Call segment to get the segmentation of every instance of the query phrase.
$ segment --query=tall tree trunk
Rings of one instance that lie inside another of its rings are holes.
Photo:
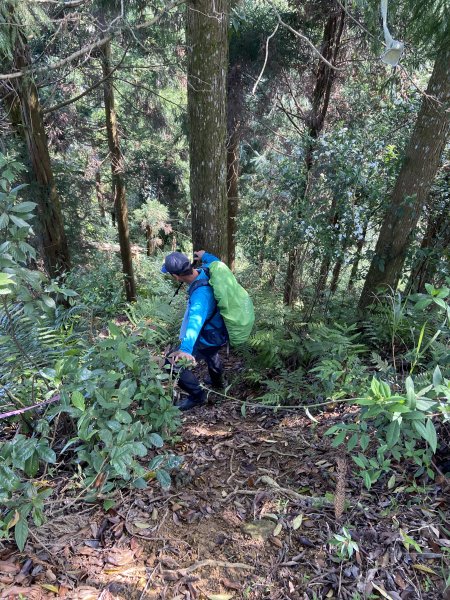
[[[239,170],[239,138],[236,131],[228,138],[227,153],[227,193],[228,207],[227,226],[228,264],[229,268],[234,271],[235,267],[236,251],[237,218],[239,201],[238,192]]]
[[[32,77],[26,75],[10,81],[16,93],[20,104],[21,125],[23,129],[23,135],[27,148],[34,178],[31,184],[34,197],[38,205],[39,227],[39,240],[46,269],[51,277],[57,276],[70,268],[70,258],[66,236],[64,229],[61,207],[51,164],[47,137],[45,132],[42,113],[37,89]],[[15,30],[15,36],[13,66],[15,70],[25,70],[31,63],[29,48],[19,26],[11,25]],[[15,23],[15,12],[11,9],[11,21]]]
[[[305,154],[305,184],[301,202],[305,201],[308,179],[312,168],[315,140],[319,137],[324,125],[332,89],[336,75],[336,71],[328,66],[321,60],[318,65],[312,99],[312,107],[308,121],[308,129],[309,139]],[[331,64],[335,64],[340,50],[341,40],[345,22],[345,10],[336,4],[334,4],[324,28],[321,53]],[[298,249],[293,249],[289,252],[284,294],[284,302],[290,306],[296,301],[295,289],[296,267]]]
[[[450,246],[450,221],[449,217],[450,201],[444,204],[443,210],[439,210],[439,213],[433,212],[429,217],[426,230],[412,267],[406,291],[410,293],[419,292],[424,292],[426,283],[434,284],[439,263],[442,256],[444,256]]]
[[[120,147],[117,125],[112,76],[108,77],[111,73],[111,45],[109,41],[103,46],[101,54],[103,77],[107,78],[103,86],[108,143],[111,159],[111,166],[114,195],[114,211],[117,221],[119,237],[120,250],[123,272],[125,276],[125,285],[126,297],[129,302],[136,300],[136,289],[129,236],[128,215],[128,208],[126,198],[124,178],[124,162]]]
[[[237,221],[239,202],[238,192],[239,172],[240,144],[243,104],[243,95],[242,72],[240,63],[229,67],[227,81],[227,185],[228,207],[228,266],[234,271],[235,265]]]
[[[95,173],[96,191],[96,195],[99,207],[101,219],[105,219],[106,214],[105,211],[105,201],[102,183],[101,180],[101,174],[99,169]]]
[[[188,60],[188,107],[190,163],[190,189],[192,213],[192,237],[194,249],[205,249],[217,255],[224,261],[228,261],[227,208],[226,167],[226,83],[228,52],[228,0],[187,0],[186,36]]]
[[[358,272],[359,264],[361,258],[362,252],[366,237],[368,225],[368,219],[364,223],[362,232],[361,236],[358,240],[357,243],[355,256],[353,262],[348,284],[348,291],[353,290],[355,283],[356,277]]]
[[[358,308],[361,313],[365,311],[380,287],[396,289],[401,276],[406,255],[416,226],[434,178],[439,167],[442,152],[447,138],[449,126],[449,115],[447,111],[450,94],[450,47],[447,42],[440,48],[421,108],[405,154],[405,158],[392,193],[390,205],[383,222],[373,257],[360,299]]]

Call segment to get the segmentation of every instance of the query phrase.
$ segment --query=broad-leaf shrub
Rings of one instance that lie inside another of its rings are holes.
[[[6,240],[0,247],[0,355],[2,366],[0,377],[0,413],[16,412],[2,421],[9,426],[0,445],[0,537],[9,537],[13,532],[18,547],[22,550],[27,538],[30,518],[39,526],[44,520],[44,502],[54,492],[50,484],[34,479],[46,471],[53,477],[62,464],[86,499],[102,498],[116,487],[127,485],[144,488],[154,478],[164,489],[170,486],[170,471],[181,464],[178,456],[157,453],[177,426],[179,412],[173,405],[168,376],[151,356],[144,343],[154,338],[142,336],[142,330],[132,323],[132,328],[122,329],[112,323],[98,336],[92,324],[87,328],[82,321],[83,311],[78,309],[89,305],[89,295],[83,304],[75,291],[48,279],[42,272],[28,268],[28,261],[35,258],[35,251],[28,243],[35,204],[18,200],[19,187],[11,186],[21,166],[0,156],[0,229]],[[58,302],[61,298],[74,304],[67,309]],[[100,311],[106,307],[97,305]]]
[[[345,445],[352,456],[368,489],[384,474],[390,472],[394,465],[408,459],[417,466],[415,473],[416,478],[426,472],[433,479],[432,458],[438,447],[438,436],[433,419],[440,417],[444,422],[450,419],[450,380],[444,376],[448,373],[448,364],[443,372],[437,364],[432,370],[422,371],[417,378],[426,383],[418,392],[412,376],[408,376],[400,389],[398,384],[393,392],[389,383],[373,378],[369,390],[364,397],[355,399],[355,404],[362,406],[358,419],[352,423],[341,423],[328,428],[327,435],[334,435],[333,446]],[[424,321],[420,331],[412,330],[412,336],[415,341],[414,348],[407,353],[410,357],[410,374],[420,365],[430,366],[434,364],[429,350],[440,335],[449,340],[450,307],[445,301],[449,296],[450,291],[446,286],[439,291],[431,286],[426,286],[427,294],[418,294],[410,299],[413,304],[412,311],[426,311],[426,318],[434,323],[438,323],[440,328],[433,334],[425,335],[427,321]]]

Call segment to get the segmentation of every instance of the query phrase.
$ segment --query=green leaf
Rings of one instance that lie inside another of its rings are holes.
[[[371,389],[373,393],[375,396],[379,396],[380,392],[380,388],[378,380],[374,377],[373,376],[371,383]]]
[[[74,391],[71,395],[71,401],[73,406],[77,408],[83,412],[85,411],[85,400],[82,394],[78,391]]]
[[[13,280],[13,276],[7,273],[2,273],[4,272],[0,273],[0,286],[10,285],[11,284],[15,284],[15,282]]]
[[[445,301],[443,299],[439,298],[434,298],[433,301],[439,306],[445,310],[447,309],[447,305]]]
[[[153,457],[148,466],[149,470],[156,470],[165,460],[165,456],[160,455],[156,455],[158,456]]]
[[[142,478],[136,478],[132,483],[133,487],[137,489],[146,489],[148,486],[147,482]]]
[[[426,440],[429,444],[434,454],[436,452],[437,446],[437,435],[435,427],[431,419],[428,419],[426,425],[426,431],[427,435]]]
[[[336,432],[339,428],[339,426],[337,425],[333,425],[323,434],[326,435],[331,435]]]
[[[39,470],[39,456],[38,452],[34,451],[32,455],[25,461],[24,470],[27,476],[30,477],[34,477],[37,473]]]
[[[149,437],[149,442],[154,446],[158,448],[161,448],[164,444],[164,442],[162,438],[159,434],[155,433],[151,433]]]
[[[11,491],[16,490],[20,485],[20,479],[16,475],[12,469],[6,465],[0,464],[0,490]]]
[[[370,475],[367,471],[364,471],[362,474],[363,479],[365,486],[369,491],[372,485],[372,481]]]
[[[415,305],[415,308],[418,310],[422,310],[427,307],[432,303],[432,300],[428,298],[422,298],[424,299],[420,299]]]
[[[11,214],[12,215],[9,215],[10,220],[13,221],[16,226],[20,228],[30,228],[30,224],[28,223],[24,220],[16,216]]]
[[[156,478],[160,484],[163,489],[167,490],[170,488],[171,484],[171,478],[168,472],[163,469],[161,469],[156,472]]]
[[[356,446],[358,442],[358,434],[356,433],[354,433],[349,440],[347,444],[348,451],[351,452]]]
[[[398,421],[397,420],[390,423],[386,430],[386,440],[388,444],[389,448],[390,447],[394,446],[397,442],[399,438],[400,434],[400,425]]]
[[[103,508],[105,512],[109,511],[112,507],[114,507],[116,503],[115,502],[113,499],[105,499],[103,503]]]
[[[116,420],[123,424],[128,424],[132,423],[132,416],[127,411],[120,409],[118,409],[115,414],[114,417]]]
[[[438,365],[436,367],[433,373],[433,384],[435,387],[441,384],[443,379],[441,371]]]
[[[340,432],[339,433],[332,442],[332,446],[335,447],[336,447],[343,443],[344,440],[347,432],[345,430]]]
[[[352,456],[353,461],[362,469],[365,469],[367,465],[367,460],[364,456],[360,455],[356,456]]]
[[[37,451],[41,460],[46,462],[52,464],[56,463],[56,455],[54,451],[48,445],[48,441],[41,441],[37,447]]]
[[[52,309],[56,307],[56,305],[55,301],[51,297],[47,295],[43,295],[42,297],[42,301],[43,301],[45,305]]]
[[[362,434],[360,438],[360,446],[363,451],[365,451],[367,448],[370,442],[370,438],[368,434]]]
[[[21,515],[21,517],[15,526],[14,533],[15,540],[18,547],[21,552],[23,551],[28,536],[29,530],[27,521],[25,517]]]
[[[131,368],[133,367],[134,361],[134,355],[130,352],[128,350],[125,342],[120,342],[117,348],[117,354],[120,360],[126,365]]]
[[[2,213],[0,216],[0,229],[2,229],[6,228],[9,222],[9,217],[7,213]]]
[[[37,205],[36,203],[27,201],[28,202],[23,202],[13,206],[11,209],[13,212],[24,213],[28,213],[32,212]]]
[[[437,402],[435,401],[418,398],[417,397],[416,404],[416,409],[422,411],[427,411],[431,409],[432,407],[436,406]]]

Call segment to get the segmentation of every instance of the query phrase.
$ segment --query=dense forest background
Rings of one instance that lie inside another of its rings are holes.
[[[251,493],[284,497],[264,513],[272,516],[270,569],[234,583],[230,573],[210,595],[190,579],[187,566],[170,579],[154,567],[124,592],[107,591],[114,598],[166,598],[439,598],[450,583],[448,509],[442,493],[448,488],[450,385],[450,189],[449,185],[450,7],[448,0],[400,0],[389,4],[385,30],[378,0],[191,0],[169,3],[152,0],[3,0],[0,9],[0,399],[0,563],[5,569],[3,598],[55,596],[98,598],[108,586],[82,594],[80,583],[98,584],[93,574],[71,577],[48,549],[54,542],[45,527],[89,507],[115,531],[110,540],[98,533],[96,550],[127,543],[136,557],[136,539],[155,540],[165,520],[150,510],[154,523],[139,515],[128,528],[138,494],[154,495],[191,529],[198,526],[173,499],[199,455],[192,431],[227,423],[233,430],[229,479],[240,471],[240,486],[217,492],[228,501],[243,493],[237,512],[241,521],[264,521]],[[220,256],[255,300],[256,326],[247,344],[226,355],[230,384],[223,393],[210,393],[215,405],[183,420],[173,402],[177,383],[163,366],[165,352],[175,343],[186,299],[159,271],[164,255],[176,249],[190,255],[202,248]],[[283,451],[297,464],[288,472],[270,462],[257,480],[251,428],[262,422],[284,441]],[[388,527],[391,537],[365,538],[360,529],[380,499],[383,511],[372,519]],[[313,543],[301,522],[317,503],[328,516]],[[291,573],[300,563],[307,574],[315,550],[315,572],[306,576]],[[403,551],[389,556],[376,549],[389,542]],[[129,538],[115,536],[122,518]],[[48,571],[34,571],[43,559]],[[208,487],[218,489],[213,476]]]

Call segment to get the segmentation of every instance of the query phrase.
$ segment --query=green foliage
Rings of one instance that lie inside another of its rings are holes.
[[[357,543],[353,540],[349,531],[343,526],[341,534],[334,534],[332,538],[329,541],[329,545],[336,547],[336,557],[339,562],[351,559],[355,552],[359,552],[359,548]]]
[[[11,417],[11,436],[0,443],[0,500],[5,510],[1,519],[0,536],[7,537],[13,529],[16,543],[22,550],[27,538],[30,517],[37,526],[44,521],[44,501],[52,492],[51,488],[43,488],[33,480],[47,470],[54,476],[57,462],[72,474],[87,501],[101,498],[122,486],[146,487],[153,478],[166,490],[171,484],[170,471],[180,466],[181,458],[161,450],[178,425],[179,410],[174,407],[169,377],[149,353],[144,342],[156,344],[162,341],[163,323],[172,319],[175,311],[163,301],[156,303],[154,297],[130,309],[131,328],[120,327],[113,323],[96,338],[92,320],[93,311],[103,316],[112,308],[117,312],[120,305],[114,298],[113,271],[108,264],[86,273],[84,278],[73,272],[66,280],[75,282],[80,294],[48,279],[41,273],[28,267],[27,260],[34,257],[34,250],[27,242],[34,203],[20,201],[17,196],[21,188],[10,188],[20,166],[2,157],[0,204],[1,227],[6,234],[6,241],[0,248],[0,298],[4,301],[0,313],[2,369],[0,399],[3,410],[19,409],[37,403],[38,408]],[[59,394],[60,401],[46,406],[43,402]],[[90,309],[91,326],[86,328],[85,321]],[[147,327],[146,319],[151,319],[157,326]]]
[[[426,472],[430,478],[434,478],[434,473],[431,467],[431,459],[437,448],[437,433],[432,417],[437,413],[445,421],[449,419],[450,381],[443,378],[437,366],[433,375],[433,383],[416,392],[413,380],[410,376],[405,381],[404,393],[392,393],[390,385],[373,377],[369,393],[364,397],[355,399],[355,404],[363,407],[356,423],[343,423],[333,426],[327,430],[326,435],[334,435],[333,446],[345,445],[359,469],[367,490],[384,474],[389,473],[393,465],[409,459],[418,467],[415,473],[416,478]],[[372,457],[366,456],[370,447]],[[424,448],[423,441],[427,442]]]

